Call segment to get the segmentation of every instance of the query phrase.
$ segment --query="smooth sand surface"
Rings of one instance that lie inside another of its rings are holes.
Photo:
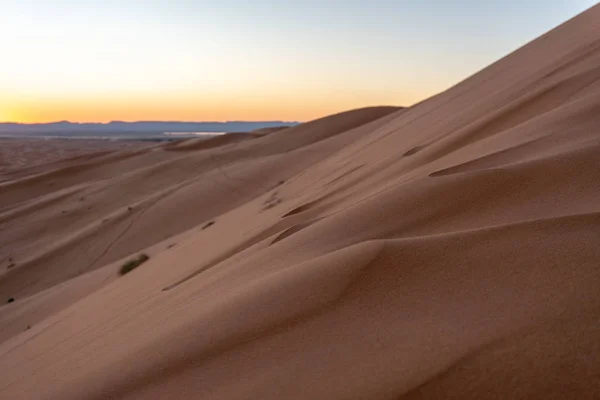
[[[0,399],[99,399],[591,399],[600,398],[600,6],[595,7],[449,90],[410,108],[376,107],[350,111],[264,135],[222,137],[78,159],[0,184],[0,300],[16,299],[0,306]],[[143,252],[151,259],[126,276],[118,276],[121,264]]]

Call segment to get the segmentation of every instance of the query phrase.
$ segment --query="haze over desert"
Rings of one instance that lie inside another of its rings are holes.
[[[411,106],[370,106],[346,111],[292,126],[269,126],[254,131],[164,142],[17,139],[0,141],[0,399],[96,400],[107,399],[323,400],[510,399],[600,399],[600,5],[595,6],[449,89]]]

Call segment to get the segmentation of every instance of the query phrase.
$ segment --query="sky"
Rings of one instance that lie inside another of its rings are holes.
[[[369,105],[397,105],[408,106],[446,89],[596,3],[591,0],[155,0],[0,0],[0,121],[43,122],[66,120],[85,122],[152,120],[218,121],[235,120],[271,120],[304,121],[341,111]]]

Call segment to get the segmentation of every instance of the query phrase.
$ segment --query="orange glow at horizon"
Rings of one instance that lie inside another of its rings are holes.
[[[102,96],[85,98],[57,99],[47,98],[14,100],[0,105],[0,122],[35,123],[43,123],[67,120],[73,122],[95,122],[157,120],[166,121],[230,121],[234,120],[255,121],[307,121],[339,112],[361,107],[383,105],[408,106],[421,99],[420,96],[408,95],[403,99],[397,99],[392,96],[358,96],[348,92],[337,96],[317,96],[306,93],[269,96],[259,94],[244,96],[212,96],[208,99],[202,99],[195,96],[162,96],[158,95],[112,98]]]

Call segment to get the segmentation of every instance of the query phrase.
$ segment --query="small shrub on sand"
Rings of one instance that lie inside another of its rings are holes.
[[[122,266],[120,270],[120,275],[124,275],[130,272],[148,260],[149,258],[150,257],[145,254],[141,254],[135,259],[129,261],[123,265]]]
[[[210,227],[215,224],[215,221],[211,221],[207,223],[202,227],[202,230],[204,230]]]

